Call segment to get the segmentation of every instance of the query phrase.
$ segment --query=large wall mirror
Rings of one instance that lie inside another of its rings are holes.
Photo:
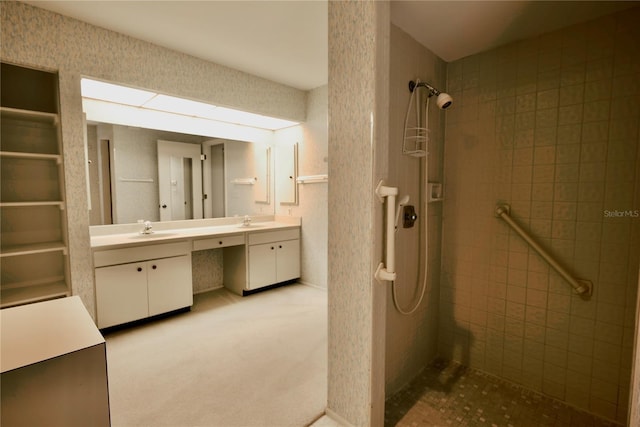
[[[88,95],[83,78],[83,107],[87,122],[86,142],[89,165],[88,174],[90,205],[90,225],[99,225],[133,223],[139,220],[162,221],[254,215],[273,215],[275,211],[277,169],[286,170],[287,182],[297,168],[294,155],[278,155],[278,168],[274,168],[278,151],[276,129],[297,124],[275,119],[275,125],[251,126],[251,120],[266,119],[262,116],[216,107],[198,102],[147,92],[150,104],[159,99],[173,98],[175,105],[192,110],[181,112],[169,109],[160,111],[122,100],[95,99],[102,95]],[[199,117],[195,109],[204,107],[211,111],[225,110],[226,118],[220,121]],[[107,85],[107,93],[129,88],[96,81],[95,83]],[[247,117],[249,124],[243,125],[227,117]],[[289,153],[290,147],[284,145],[280,150]],[[284,195],[286,202],[291,203],[290,195]]]
[[[271,147],[264,144],[215,138],[105,123],[88,122],[87,127],[87,142],[89,161],[89,177],[91,204],[90,225],[133,223],[139,220],[162,221],[252,215],[268,215],[274,213],[274,204],[272,199],[273,187]]]

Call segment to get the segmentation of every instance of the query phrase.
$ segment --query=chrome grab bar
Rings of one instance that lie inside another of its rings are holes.
[[[575,292],[585,299],[589,299],[592,295],[593,291],[593,285],[591,281],[575,278],[562,266],[541,246],[516,222],[510,217],[510,206],[506,204],[501,205],[497,205],[495,212],[496,216],[504,221],[526,242],[552,267],[571,285]]]

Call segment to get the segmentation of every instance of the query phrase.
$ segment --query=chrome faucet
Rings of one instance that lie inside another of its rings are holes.
[[[245,215],[243,221],[242,225],[245,227],[249,227],[251,223],[251,217],[249,215]]]
[[[151,221],[145,220],[147,221],[139,221],[143,223],[143,228],[140,232],[140,234],[149,234],[153,233],[152,227],[153,228]]]

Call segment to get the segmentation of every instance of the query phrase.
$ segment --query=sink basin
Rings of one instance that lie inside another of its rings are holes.
[[[239,224],[237,227],[241,229],[248,229],[261,228],[265,226],[261,224],[248,224],[250,225]]]
[[[138,239],[143,240],[147,239],[162,238],[170,237],[175,235],[175,233],[161,232],[152,232],[154,233],[147,234],[137,233],[129,237],[131,239]]]

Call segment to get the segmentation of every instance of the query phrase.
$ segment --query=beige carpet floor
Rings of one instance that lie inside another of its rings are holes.
[[[111,419],[113,427],[137,426],[296,427],[307,426],[324,412],[327,398],[327,295],[325,291],[299,284],[293,284],[241,298],[223,289],[196,295],[192,311],[106,334]]]

